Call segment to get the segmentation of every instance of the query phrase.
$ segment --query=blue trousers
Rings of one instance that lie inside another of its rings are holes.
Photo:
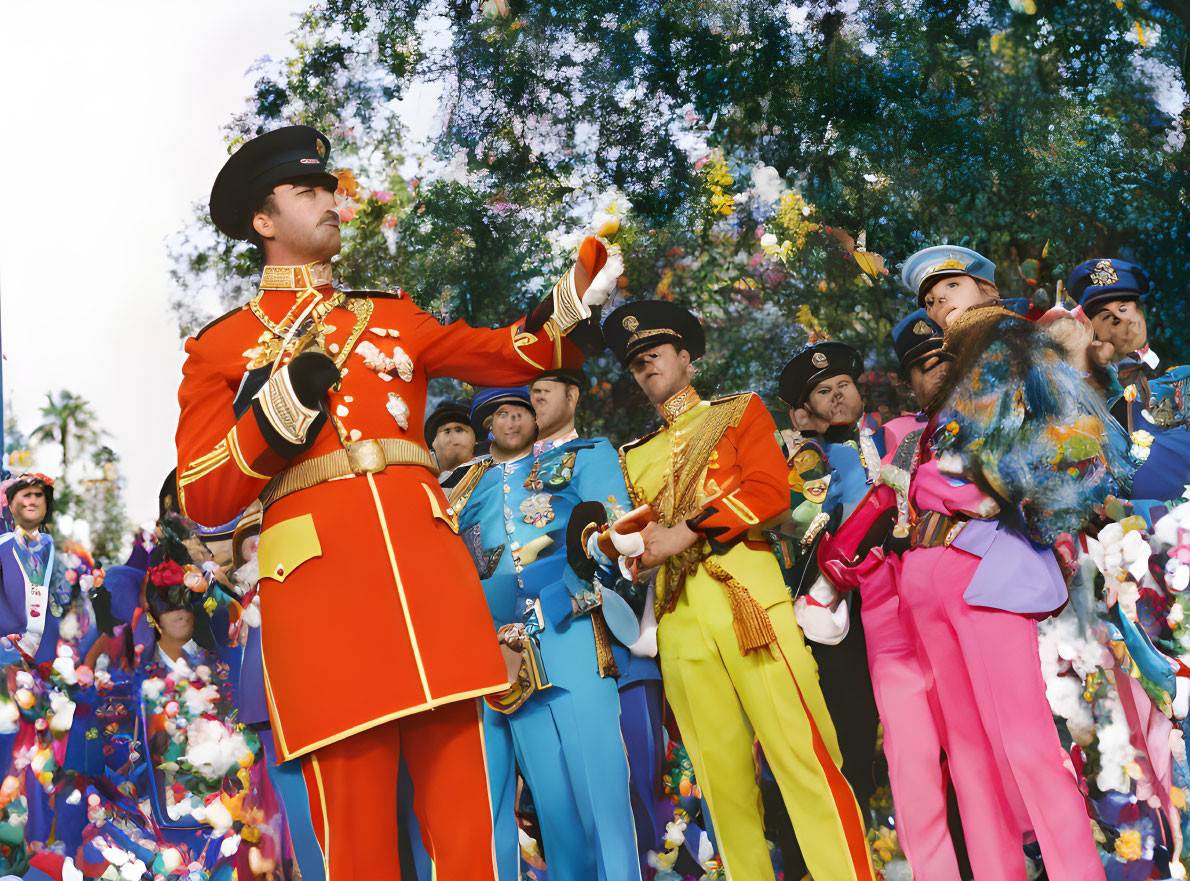
[[[484,705],[484,737],[492,799],[499,881],[517,881],[519,868],[519,841],[514,811],[517,766],[531,791],[541,827],[543,853],[551,881],[641,881],[629,783],[629,767],[620,730],[620,704],[616,679],[599,677],[591,621],[582,616],[558,631],[548,629],[539,635],[542,659],[552,686],[533,695],[520,709],[506,716]]]

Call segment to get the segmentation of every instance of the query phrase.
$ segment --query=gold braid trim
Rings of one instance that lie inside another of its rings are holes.
[[[750,400],[750,395],[740,395],[714,402],[700,422],[683,429],[689,439],[686,444],[676,449],[670,464],[670,476],[651,505],[662,526],[670,527],[695,515],[700,509],[704,476],[712,454],[727,430],[739,424]],[[670,558],[662,567],[655,586],[655,612],[659,618],[666,611],[672,611],[681,593],[687,575],[693,572],[706,555],[705,542],[700,542],[688,551]],[[670,426],[669,433],[677,430]]]
[[[656,579],[654,601],[654,611],[658,621],[665,614],[674,610],[683,590],[686,578],[695,573],[706,557],[708,549],[705,542],[700,542],[680,553],[671,556],[663,565]]]
[[[707,558],[702,565],[709,574],[723,585],[727,591],[733,619],[733,624],[741,654],[745,656],[760,649],[766,649],[772,654],[772,645],[777,639],[772,623],[764,608],[751,596],[746,587],[734,578],[723,567]]]
[[[612,652],[610,632],[600,609],[591,612],[591,618],[594,634],[598,670],[601,677],[618,677],[620,674]]]

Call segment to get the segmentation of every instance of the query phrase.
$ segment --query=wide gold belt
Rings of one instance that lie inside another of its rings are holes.
[[[910,536],[910,547],[915,549],[945,546],[949,547],[969,519],[962,516],[948,516],[936,511],[925,511],[912,526]]]
[[[348,443],[342,448],[300,463],[284,471],[270,480],[259,497],[265,508],[285,496],[338,478],[380,472],[390,465],[416,465],[425,467],[437,475],[438,469],[432,457],[424,447],[406,439],[370,439]]]

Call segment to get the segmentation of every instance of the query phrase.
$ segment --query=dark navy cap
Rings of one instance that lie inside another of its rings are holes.
[[[507,403],[515,404],[525,408],[535,415],[527,387],[493,387],[479,391],[473,400],[470,418],[470,423],[477,437],[487,437],[492,417],[500,406]]]
[[[231,238],[246,240],[252,236],[252,223],[254,212],[277,185],[309,179],[311,183],[334,190],[338,187],[338,179],[326,170],[330,149],[328,137],[311,127],[298,125],[285,127],[268,132],[246,142],[228,159],[216,178],[210,197],[210,215],[216,227]]]
[[[1067,283],[1069,295],[1078,302],[1088,318],[1108,302],[1119,300],[1138,300],[1149,291],[1150,284],[1148,274],[1138,265],[1117,259],[1101,258],[1084,262],[1074,269]]]
[[[834,341],[824,341],[805,347],[786,364],[781,373],[778,384],[778,396],[791,407],[799,407],[804,404],[813,388],[821,381],[839,375],[846,374],[857,380],[863,371],[862,359],[855,348],[845,343]]]
[[[439,428],[446,424],[457,423],[471,427],[470,406],[464,402],[449,399],[441,401],[426,418],[424,428],[424,435],[427,445],[431,446]]]
[[[918,309],[907,316],[896,325],[892,332],[894,350],[899,363],[899,375],[904,378],[913,363],[928,354],[943,347],[943,332],[934,322],[927,317],[925,309]]]
[[[705,352],[705,333],[699,320],[688,310],[670,301],[650,300],[628,303],[619,307],[607,317],[602,326],[604,341],[621,363],[626,365],[638,352],[669,342],[689,352],[692,361],[701,358]]]

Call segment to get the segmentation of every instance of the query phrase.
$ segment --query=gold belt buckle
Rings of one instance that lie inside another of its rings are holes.
[[[380,442],[376,438],[354,442],[350,442],[345,446],[351,471],[357,475],[383,471],[387,466],[387,458]]]
[[[960,520],[952,525],[947,532],[944,541],[944,547],[950,547],[965,525],[966,521]]]

